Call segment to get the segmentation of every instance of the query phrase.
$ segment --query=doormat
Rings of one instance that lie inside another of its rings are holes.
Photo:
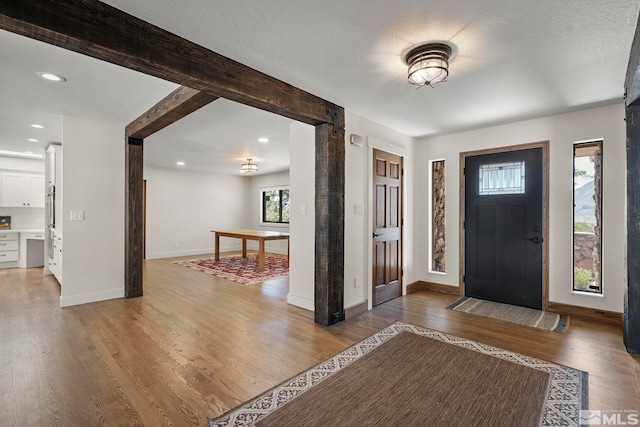
[[[173,263],[183,266],[232,281],[238,283],[246,285],[254,284],[281,277],[287,277],[289,273],[288,258],[285,256],[270,254],[265,254],[265,268],[263,272],[259,271],[258,260],[258,254],[248,254],[246,259],[240,255],[236,255],[221,257],[218,262],[213,258],[205,258],[176,261]]]
[[[523,325],[554,332],[565,333],[569,325],[569,317],[565,315],[523,307],[468,297],[462,297],[447,307],[447,309],[503,320]]]
[[[462,425],[485,426],[579,426],[579,412],[588,408],[588,373],[426,328],[401,322],[396,322],[364,340],[217,418],[208,420],[210,427],[231,426],[279,426],[322,425],[358,426],[367,425],[418,425],[441,426]]]

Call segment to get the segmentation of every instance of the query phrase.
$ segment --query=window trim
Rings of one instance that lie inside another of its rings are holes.
[[[281,185],[279,186],[261,187],[259,195],[260,213],[259,222],[261,226],[276,227],[289,227],[290,223],[290,218],[288,222],[273,222],[265,221],[264,217],[265,213],[264,198],[265,192],[274,191],[289,191],[289,201],[290,199],[290,190],[289,185]],[[282,212],[280,212],[280,216],[282,216]]]

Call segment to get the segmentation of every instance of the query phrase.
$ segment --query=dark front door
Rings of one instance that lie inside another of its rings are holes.
[[[543,176],[542,147],[522,150],[465,157],[465,270],[464,275],[465,295],[509,304],[542,309],[542,222]]]
[[[378,150],[374,150],[373,187],[374,195],[373,266],[373,305],[377,305],[402,295],[401,270],[401,225],[402,213],[401,209],[402,179],[402,159],[398,156]]]

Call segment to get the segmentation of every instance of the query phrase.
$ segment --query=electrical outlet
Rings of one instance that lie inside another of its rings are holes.
[[[361,277],[359,276],[355,276],[354,279],[354,288],[359,288],[361,285]]]
[[[175,242],[175,248],[179,248],[179,246],[180,246],[178,242]]]

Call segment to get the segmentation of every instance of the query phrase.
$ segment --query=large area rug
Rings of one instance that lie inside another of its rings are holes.
[[[566,332],[569,325],[569,317],[565,315],[523,307],[468,297],[463,297],[447,307],[448,309],[496,319],[504,320],[523,325],[545,330],[562,333]]]
[[[587,373],[426,328],[401,322],[397,322],[216,419],[208,420],[211,427],[232,426],[363,426],[367,425],[402,426],[414,425],[435,426],[578,426],[579,411],[587,408]]]
[[[217,261],[213,258],[207,258],[193,259],[174,262],[176,264],[200,271],[238,283],[246,285],[254,284],[281,277],[287,277],[289,271],[288,262],[288,258],[285,256],[270,254],[265,254],[265,271],[259,272],[257,254],[248,254],[246,259],[239,255],[226,256],[222,257]]]

